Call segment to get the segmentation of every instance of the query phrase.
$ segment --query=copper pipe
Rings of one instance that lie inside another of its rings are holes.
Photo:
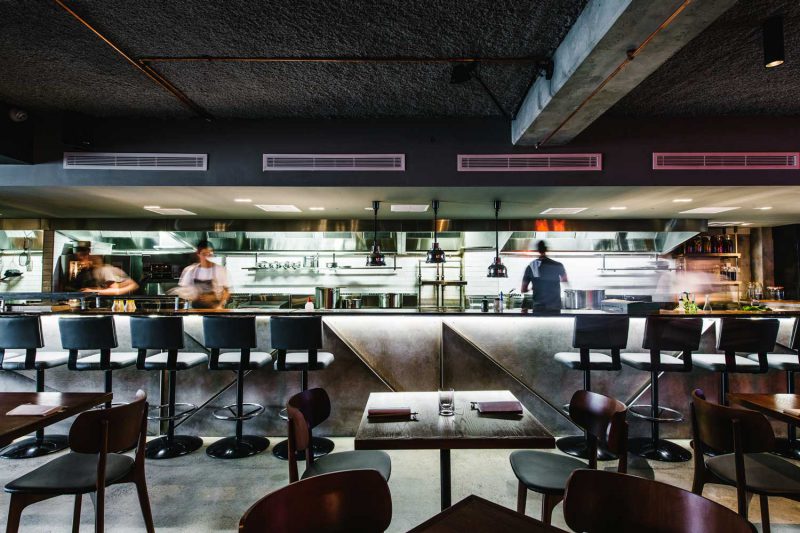
[[[654,38],[659,33],[675,20],[674,19],[694,0],[686,0],[663,22],[636,48],[628,51],[625,58],[590,94],[553,130],[540,142],[536,144],[537,148],[544,145],[559,131],[594,97],[615,77],[632,61],[633,61]]]
[[[69,7],[61,0],[54,0],[56,4],[87,28],[109,46],[135,68],[177,98],[186,107],[195,113],[207,119],[212,119],[211,115],[187,96],[159,73],[144,63],[135,60],[121,49],[109,39],[102,34],[89,23]]]
[[[165,62],[234,62],[257,63],[473,63],[477,62],[491,64],[530,64],[545,61],[545,59],[536,57],[522,57],[518,58],[504,57],[490,57],[486,58],[470,57],[449,57],[445,58],[431,57],[307,57],[229,57],[207,56],[187,56],[183,57],[146,57],[139,60],[144,63]]]

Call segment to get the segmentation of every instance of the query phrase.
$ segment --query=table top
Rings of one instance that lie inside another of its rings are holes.
[[[791,415],[782,411],[785,409],[800,409],[800,395],[796,394],[766,394],[744,393],[728,393],[728,401],[733,404],[738,404],[744,407],[761,412],[768,416],[784,422],[793,424],[800,425],[800,417]]]
[[[38,393],[34,392],[0,392],[0,447],[10,444],[13,440],[60,421],[112,399],[112,393],[98,392],[87,392],[71,393],[49,392]],[[47,405],[59,405],[64,408],[60,411],[43,416],[8,416],[7,413],[19,405],[29,403]]]
[[[355,437],[355,449],[482,449],[553,448],[556,440],[539,421],[523,406],[523,415],[482,415],[471,408],[470,401],[512,401],[516,399],[510,391],[456,391],[454,397],[456,415],[448,417],[438,415],[438,392],[371,393]],[[368,421],[367,413],[370,408],[409,407],[417,414],[418,421]]]
[[[507,508],[474,495],[471,495],[409,531],[409,533],[460,533],[466,531],[500,533],[515,533],[519,532],[546,533],[563,532],[559,529]]]

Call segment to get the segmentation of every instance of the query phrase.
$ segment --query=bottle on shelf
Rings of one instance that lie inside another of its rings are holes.
[[[727,253],[735,253],[735,244],[730,234],[729,234],[725,236],[724,247],[724,252]]]
[[[313,311],[315,308],[314,304],[311,297],[309,296],[304,306],[304,310],[309,311]]]
[[[710,302],[710,298],[709,294],[705,294],[705,298],[704,302],[703,311],[712,311],[712,307]]]
[[[702,240],[702,253],[712,253],[712,246],[711,237],[709,236],[704,236]]]

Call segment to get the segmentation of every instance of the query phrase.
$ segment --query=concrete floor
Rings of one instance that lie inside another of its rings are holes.
[[[242,513],[262,495],[288,483],[287,463],[275,459],[269,452],[246,459],[227,461],[215,460],[200,451],[188,456],[168,461],[148,461],[147,466],[148,484],[156,529],[161,532],[194,532],[235,531]],[[406,531],[439,511],[438,451],[402,451],[390,453],[393,465],[390,487],[393,495],[393,520],[389,531]],[[508,462],[509,450],[468,451],[456,450],[452,452],[453,502],[458,501],[470,494],[475,494],[515,509],[517,483]],[[130,485],[113,487],[107,493],[106,525],[109,532],[142,532],[144,528],[134,488]],[[70,531],[72,499],[63,497],[30,506],[23,515],[21,531],[42,533]],[[631,457],[630,472],[689,489],[691,484],[692,463],[671,464],[653,463]],[[774,497],[769,504],[774,532],[800,532],[800,504]],[[51,459],[50,458],[0,462],[0,485]],[[734,490],[724,487],[708,486],[704,495],[732,508],[736,505]],[[90,532],[93,528],[92,505],[85,497],[81,528]],[[528,513],[538,518],[540,501],[536,494],[529,492]],[[5,524],[9,498],[3,493],[0,497],[0,528]],[[339,451],[352,449],[353,438],[335,438],[336,446]],[[565,528],[560,504],[553,514],[554,525]],[[754,499],[750,518],[759,519],[758,499]],[[615,468],[615,463],[603,463],[605,467]]]

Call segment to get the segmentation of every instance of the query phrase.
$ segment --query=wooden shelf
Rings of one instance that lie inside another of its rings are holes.
[[[738,253],[694,253],[692,254],[680,254],[676,257],[693,258],[740,258],[742,254]]]

